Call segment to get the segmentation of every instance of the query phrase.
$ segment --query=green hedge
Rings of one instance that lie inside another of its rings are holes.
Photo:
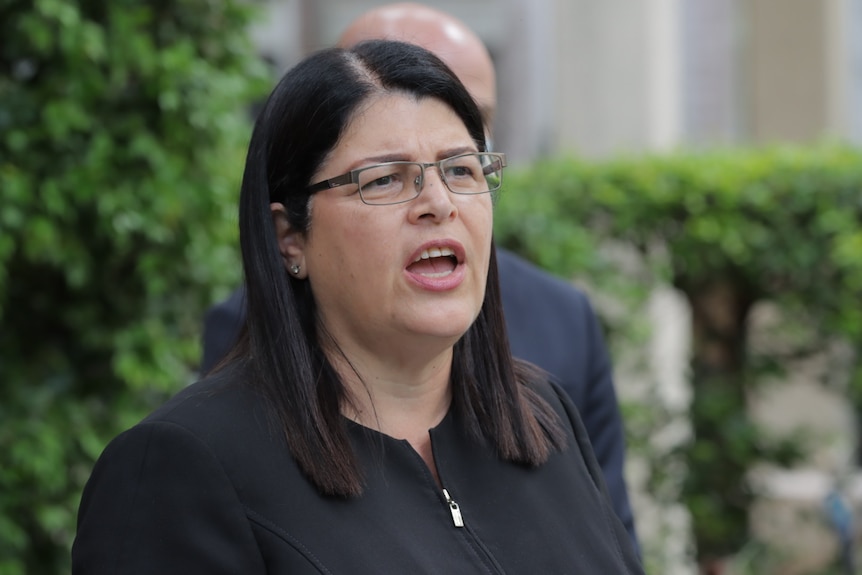
[[[507,175],[505,194],[497,209],[497,240],[519,250],[552,270],[562,274],[607,268],[593,257],[598,243],[606,239],[623,240],[648,256],[657,245],[669,252],[669,257],[652,258],[657,270],[684,289],[730,275],[747,284],[754,298],[778,298],[813,311],[825,329],[862,338],[862,307],[853,304],[862,284],[862,230],[859,219],[862,205],[862,153],[855,149],[835,146],[803,148],[775,148],[636,158],[595,164],[576,160],[551,160]]]
[[[248,104],[266,88],[265,73],[246,36],[251,14],[247,3],[236,0],[175,0],[144,3],[126,0],[37,0],[30,2],[5,2],[0,12],[0,380],[0,575],[66,573],[80,490],[105,442],[191,378],[199,356],[199,335],[203,309],[239,281],[234,211],[249,125]]]
[[[786,464],[794,459],[794,445],[766,443],[744,414],[745,390],[756,383],[765,366],[774,370],[784,358],[754,357],[747,345],[747,317],[754,303],[769,299],[811,332],[816,345],[839,338],[851,343],[858,359],[862,353],[862,151],[839,145],[728,150],[621,159],[597,163],[568,158],[547,161],[509,173],[496,213],[496,240],[562,276],[587,278],[595,290],[620,297],[645,291],[660,279],[684,292],[692,308],[694,337],[691,375],[696,393],[691,411],[696,439],[684,451],[689,467],[684,496],[693,515],[698,552],[702,560],[736,551],[746,538],[749,493],[741,477],[753,460],[766,457]],[[621,248],[639,254],[644,269],[634,274],[610,256]],[[858,407],[862,394],[862,369],[855,369],[849,394]]]

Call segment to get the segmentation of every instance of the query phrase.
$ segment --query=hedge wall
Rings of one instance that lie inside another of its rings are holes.
[[[264,71],[246,37],[250,14],[248,4],[239,0],[164,0],[144,3],[128,0],[37,0],[33,2],[3,2],[0,11],[0,371],[0,575],[66,573],[80,490],[105,442],[190,378],[198,360],[200,324],[204,307],[239,281],[240,272],[235,254],[235,205],[249,125],[247,105],[266,85]]]
[[[843,339],[862,355],[862,151],[839,145],[726,150],[624,159],[595,163],[571,159],[550,160],[507,174],[505,189],[497,209],[496,240],[562,276],[586,278],[599,291],[619,295],[644,291],[658,278],[671,283],[688,297],[693,317],[692,377],[695,395],[691,410],[695,439],[684,451],[689,466],[684,495],[692,515],[699,556],[704,561],[736,551],[747,537],[747,507],[751,495],[743,480],[744,471],[759,457],[789,463],[795,455],[794,445],[765,443],[745,415],[745,393],[766,366],[774,370],[784,358],[753,357],[747,343],[747,317],[754,303],[769,299],[816,334],[815,343]],[[639,253],[647,273],[625,274],[606,256],[608,244]],[[850,400],[862,406],[862,371],[857,360],[850,387]]]

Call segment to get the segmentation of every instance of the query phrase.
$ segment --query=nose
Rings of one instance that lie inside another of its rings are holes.
[[[448,189],[445,182],[439,165],[426,165],[424,171],[424,175],[420,175],[419,179],[425,181],[419,182],[423,187],[430,181],[432,181],[437,185],[448,191]]]
[[[414,209],[410,215],[418,220],[427,219],[442,221],[453,218],[457,213],[457,207],[453,200],[452,195],[444,181],[438,166],[429,166],[424,171],[424,178],[420,176],[416,183],[420,186],[419,195],[412,203]]]

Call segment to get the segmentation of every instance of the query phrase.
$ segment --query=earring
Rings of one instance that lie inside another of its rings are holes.
[[[298,264],[294,264],[290,266],[290,271],[295,275],[299,273],[300,271],[300,267]]]

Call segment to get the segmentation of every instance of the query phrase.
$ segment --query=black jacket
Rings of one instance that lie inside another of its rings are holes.
[[[367,481],[364,493],[356,499],[322,497],[301,473],[267,416],[264,400],[227,376],[217,375],[192,386],[111,443],[100,458],[84,492],[79,513],[78,531],[72,553],[74,574],[185,574],[344,574],[553,574],[606,575],[643,572],[625,530],[614,514],[579,417],[566,395],[550,385],[539,390],[563,418],[569,445],[535,470],[500,461],[489,447],[466,438],[452,412],[430,433],[440,479],[454,503],[449,503],[417,453],[407,444],[347,421]],[[459,507],[464,527],[455,526],[453,506]]]
[[[626,527],[632,541],[636,541],[635,528],[624,477],[624,432],[613,381],[612,368],[598,320],[586,295],[567,282],[551,275],[513,254],[498,247],[497,255],[503,304],[512,352],[514,356],[531,362],[547,371],[566,392],[578,408],[604,476],[616,513]],[[202,372],[206,372],[220,361],[234,345],[246,316],[244,290],[238,289],[226,300],[210,308],[204,322]]]

